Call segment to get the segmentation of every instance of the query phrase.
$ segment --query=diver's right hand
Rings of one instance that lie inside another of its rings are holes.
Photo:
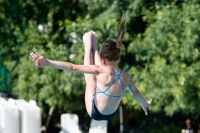
[[[41,54],[31,52],[30,54],[30,58],[34,63],[35,61],[35,63],[37,67],[43,67],[48,65],[49,63],[49,61],[47,59],[40,55]]]

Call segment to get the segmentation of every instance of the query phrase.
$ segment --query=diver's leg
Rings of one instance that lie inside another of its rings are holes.
[[[90,74],[84,74],[85,79],[86,83],[85,98],[86,109],[89,115],[91,116],[92,107],[93,95],[95,91],[96,85],[96,77],[94,75]],[[84,65],[94,65],[93,56],[92,47],[92,43],[91,44],[89,40],[87,43],[88,44],[84,44],[85,46],[84,61]],[[91,32],[88,32],[83,35],[88,37],[85,38],[90,39],[91,39],[91,42],[92,42],[92,37]],[[90,37],[91,35],[91,38]]]
[[[98,37],[96,33],[97,32],[91,31],[93,35],[92,38],[92,48],[94,56],[94,61],[95,65],[102,65],[101,59],[99,53],[97,45]]]

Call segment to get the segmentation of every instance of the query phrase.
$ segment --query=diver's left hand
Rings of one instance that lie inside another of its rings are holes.
[[[151,100],[147,101],[147,105],[144,106],[143,104],[143,109],[145,113],[145,115],[148,115],[148,109],[150,106],[152,102],[152,98]]]

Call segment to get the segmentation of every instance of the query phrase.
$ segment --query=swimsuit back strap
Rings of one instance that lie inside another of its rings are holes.
[[[122,71],[121,69],[119,73],[118,73],[111,67],[114,72],[116,76],[113,82],[103,91],[98,87],[96,88],[101,92],[95,92],[94,95],[99,94],[97,93],[102,93],[110,97],[114,98],[118,98],[122,96],[123,94],[124,96],[124,92],[125,93],[123,84],[120,78],[120,76],[122,72]],[[120,83],[122,87],[123,93],[120,95],[116,95],[118,96],[107,94],[106,91],[118,80],[120,80]]]
[[[98,90],[104,93],[105,92],[116,82],[120,75],[122,71],[120,71],[120,73],[116,76],[114,80],[108,87],[106,87],[108,88],[103,91],[97,87]]]
[[[117,79],[119,80],[122,87],[123,93],[125,91],[123,83],[121,80],[120,75],[122,72],[122,71],[121,69],[119,73],[118,73],[114,70],[115,69],[111,67],[115,74],[116,76],[117,74]]]

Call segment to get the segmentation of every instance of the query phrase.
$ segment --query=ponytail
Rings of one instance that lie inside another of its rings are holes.
[[[101,58],[105,58],[109,61],[115,61],[119,62],[120,61],[120,57],[121,51],[120,53],[120,48],[122,44],[122,40],[123,41],[126,29],[125,23],[126,24],[125,20],[125,16],[123,14],[121,20],[118,30],[118,36],[116,40],[117,41],[115,41],[111,39],[106,39],[106,40],[103,44],[100,50],[100,56]]]
[[[123,13],[121,20],[118,30],[118,36],[116,42],[116,48],[119,49],[120,49],[121,45],[122,45],[122,41],[123,41],[126,30],[126,23],[124,14]]]

